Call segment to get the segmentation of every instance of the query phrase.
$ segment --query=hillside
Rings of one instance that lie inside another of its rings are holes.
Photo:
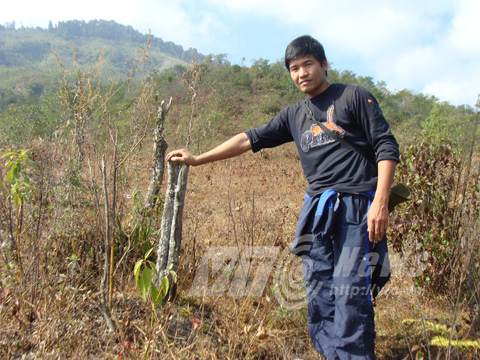
[[[57,67],[57,57],[65,68],[74,69],[74,59],[79,67],[92,68],[102,54],[102,73],[105,78],[111,77],[116,80],[122,79],[128,69],[132,66],[127,60],[136,58],[141,51],[146,47],[149,40],[149,34],[142,34],[130,26],[121,25],[113,21],[97,20],[89,22],[74,20],[59,23],[55,26],[50,25],[48,29],[35,28],[19,28],[0,26],[0,107],[13,103],[30,103],[34,99],[38,99],[42,93],[55,91],[61,75]],[[177,65],[186,65],[194,55],[198,62],[204,60],[204,55],[198,53],[196,49],[189,49],[185,50],[180,46],[152,35],[150,39],[149,56],[149,62],[143,65],[145,70],[152,72],[162,72]]]

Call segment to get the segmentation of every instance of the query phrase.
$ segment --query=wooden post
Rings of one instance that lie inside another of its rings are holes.
[[[178,267],[178,256],[181,244],[183,211],[188,174],[188,166],[180,163],[169,162],[167,166],[168,170],[168,180],[162,219],[161,228],[161,234],[157,254],[157,268],[159,272],[159,276],[156,282],[159,287],[161,279],[168,274],[169,268],[172,264],[172,270],[176,271]]]

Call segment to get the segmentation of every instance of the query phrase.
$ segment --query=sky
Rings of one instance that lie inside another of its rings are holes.
[[[384,81],[390,91],[395,92],[405,89],[437,98],[453,105],[475,106],[480,89],[480,0],[366,0],[328,0],[195,0],[85,0],[71,4],[61,0],[27,0],[17,1],[1,0],[0,24],[15,22],[17,26],[48,28],[49,20],[53,23],[70,20],[113,20],[124,25],[130,25],[145,35],[150,31],[156,37],[182,45],[184,49],[195,48],[202,54],[225,54],[232,64],[250,66],[254,60],[265,59],[272,63],[282,60],[286,46],[296,37],[307,34],[313,36],[324,45],[330,67],[341,71],[348,70],[359,76],[371,76],[375,82]]]

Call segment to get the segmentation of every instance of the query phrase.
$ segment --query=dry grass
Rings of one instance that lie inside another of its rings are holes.
[[[118,330],[117,334],[110,333],[100,310],[99,286],[101,273],[102,236],[95,232],[97,219],[92,205],[76,210],[74,214],[62,213],[59,207],[44,218],[41,246],[34,248],[32,238],[26,237],[21,247],[26,277],[21,285],[15,279],[15,271],[7,266],[13,255],[3,248],[2,266],[4,270],[0,295],[0,357],[6,359],[117,359],[161,359],[319,359],[318,355],[311,345],[306,324],[306,309],[289,310],[281,307],[276,297],[273,271],[261,296],[230,296],[227,289],[222,295],[206,297],[188,296],[192,283],[207,247],[231,246],[241,252],[256,246],[276,246],[281,254],[291,245],[306,185],[293,145],[252,154],[190,170],[185,208],[181,260],[178,276],[179,290],[176,301],[154,311],[154,327],[150,329],[150,307],[141,300],[134,282],[132,265],[136,259],[130,252],[118,267],[114,279],[115,290],[112,311]],[[442,322],[451,321],[450,302],[441,298],[433,302],[414,291],[413,280],[402,262],[398,259],[391,283],[376,302],[378,359],[416,359],[416,352],[429,350],[433,357],[443,352],[427,348],[426,334],[402,321],[408,319]],[[132,164],[120,189],[127,191],[135,186],[146,187],[149,179],[136,175]],[[252,280],[258,268],[258,263],[254,263],[248,280]],[[70,256],[77,253],[80,261],[72,263]],[[124,203],[125,210],[131,209],[134,204]],[[125,228],[132,217],[124,216]],[[58,224],[70,231],[59,231]],[[120,247],[117,261],[124,254]],[[151,242],[158,241],[152,231]],[[470,355],[464,353],[462,359],[468,359]],[[150,351],[145,352],[150,339]]]

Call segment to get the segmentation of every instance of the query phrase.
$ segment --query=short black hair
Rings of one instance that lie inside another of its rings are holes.
[[[319,41],[308,35],[304,35],[293,40],[286,48],[284,62],[285,60],[285,66],[288,71],[290,71],[290,61],[300,56],[312,55],[322,64],[326,59],[325,52],[323,46]]]

